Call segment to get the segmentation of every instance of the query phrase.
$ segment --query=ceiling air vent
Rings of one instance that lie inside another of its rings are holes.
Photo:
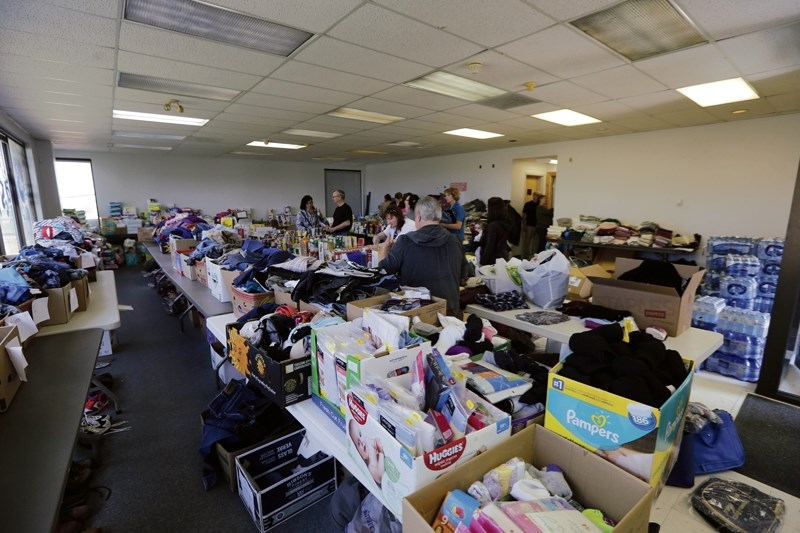
[[[505,110],[517,107],[533,104],[540,103],[540,100],[536,99],[517,93],[507,93],[502,95],[486,99],[477,102],[475,103],[498,109]]]

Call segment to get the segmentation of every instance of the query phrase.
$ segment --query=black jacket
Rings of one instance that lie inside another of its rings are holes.
[[[489,223],[483,233],[480,245],[480,261],[481,265],[494,265],[498,258],[508,259],[508,243],[511,227],[511,222],[504,220],[494,220]]]
[[[427,225],[409,233],[400,236],[392,248],[388,256],[380,262],[379,267],[391,274],[396,274],[403,285],[427,287],[433,296],[447,299],[447,310],[450,315],[460,315],[459,290],[461,279],[466,274],[467,264],[462,246],[456,237],[447,230],[438,225]]]

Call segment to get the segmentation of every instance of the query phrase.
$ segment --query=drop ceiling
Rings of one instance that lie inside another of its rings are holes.
[[[124,20],[124,0],[11,0],[0,3],[0,108],[35,138],[50,140],[61,153],[71,150],[296,161],[382,162],[741,120],[800,112],[800,4],[795,0],[671,0],[708,42],[635,62],[629,60],[576,29],[570,22],[620,2],[603,0],[212,0],[208,3],[314,34],[287,58]],[[440,70],[517,94],[524,105],[502,109],[408,87],[402,84]],[[744,77],[761,96],[759,100],[701,108],[674,89],[734,77]],[[228,101],[117,86],[120,72],[221,89],[235,97]],[[113,119],[112,109],[163,114],[165,102],[179,99],[186,116],[208,119],[206,126],[194,127]],[[566,108],[601,119],[601,123],[575,127],[559,126],[530,116]],[[342,106],[405,118],[390,124],[371,123],[326,115]],[[495,139],[475,140],[443,133],[461,127],[503,134]],[[309,145],[298,150],[247,147],[247,142],[262,140]],[[333,139],[284,133],[289,128],[339,134]],[[466,64],[477,61],[483,66],[474,74]]]

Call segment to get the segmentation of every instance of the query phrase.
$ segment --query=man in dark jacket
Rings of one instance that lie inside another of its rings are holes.
[[[457,237],[438,224],[441,218],[441,207],[436,199],[426,196],[418,201],[414,213],[417,230],[400,236],[392,248],[388,256],[380,262],[379,267],[391,275],[396,273],[402,285],[427,287],[433,296],[444,298],[447,302],[447,311],[449,315],[461,317],[459,301],[460,280],[465,276],[468,267],[462,246]]]

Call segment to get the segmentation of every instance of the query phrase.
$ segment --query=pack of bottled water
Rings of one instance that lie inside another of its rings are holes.
[[[741,334],[762,339],[766,338],[770,324],[770,314],[768,313],[749,310],[726,306],[719,314],[717,322],[717,331],[723,333],[728,332]]]
[[[715,331],[718,323],[719,318],[726,305],[725,300],[722,298],[704,295],[695,299],[695,304],[692,317],[692,327],[708,330]]]
[[[718,351],[705,360],[701,368],[705,370],[722,374],[742,381],[753,382],[757,382],[759,377],[762,361],[753,359],[747,359]]]
[[[775,238],[773,239],[760,239],[757,244],[755,254],[763,261],[767,260],[780,262],[783,256],[784,244],[784,240]]]
[[[726,275],[734,277],[753,277],[757,276],[761,273],[762,267],[758,257],[754,255],[732,254],[725,255],[725,264],[724,271]]]
[[[725,265],[727,254],[712,254],[707,257],[706,263],[706,269],[711,272],[719,273],[725,271]]]
[[[707,252],[709,256],[716,254],[754,254],[757,248],[757,244],[760,239],[756,239],[747,237],[721,237],[712,237],[707,240]]]
[[[774,298],[770,297],[757,296],[754,300],[753,305],[753,310],[764,313],[770,314],[772,311],[774,303]]]
[[[751,299],[757,296],[758,283],[756,279],[752,277],[744,277],[723,275],[720,279],[720,296],[724,298],[743,299]]]

